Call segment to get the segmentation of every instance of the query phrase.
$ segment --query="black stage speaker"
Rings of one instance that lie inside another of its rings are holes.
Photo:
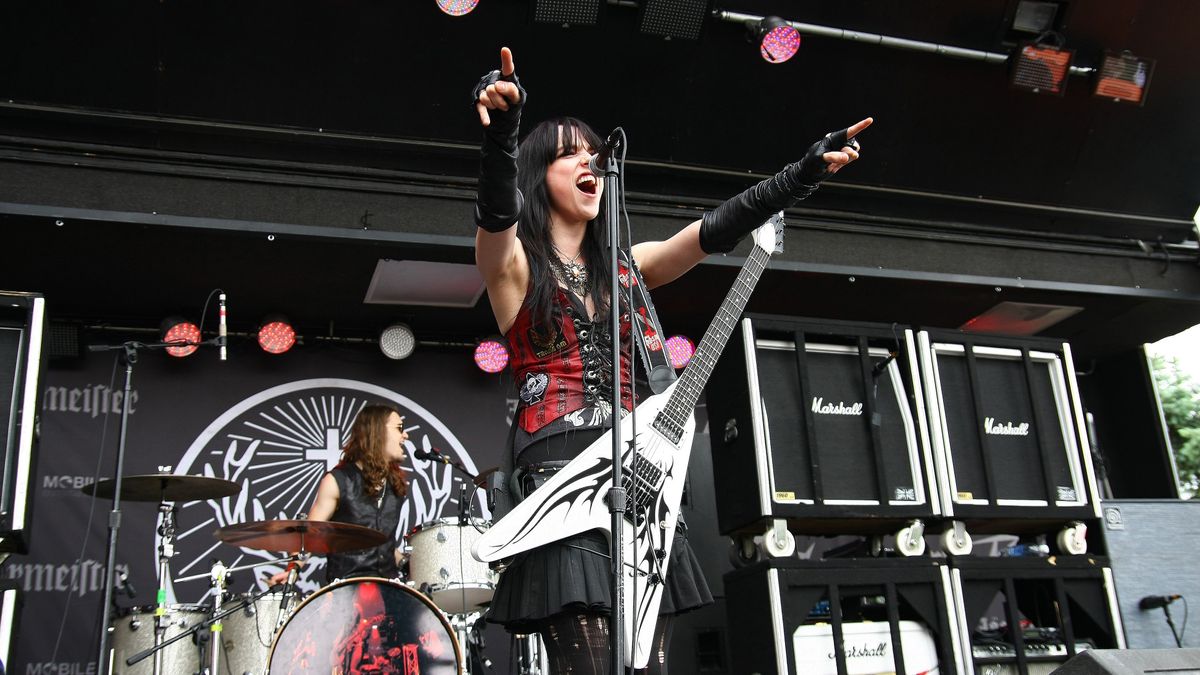
[[[45,310],[43,297],[35,294],[0,292],[0,437],[3,441],[3,452],[0,456],[0,552],[27,552],[32,499],[31,487],[40,366]]]
[[[1200,649],[1155,649],[1153,650],[1092,650],[1079,654],[1055,671],[1053,675],[1138,675],[1156,673],[1170,673],[1174,675],[1200,675]]]
[[[959,634],[964,636],[963,653],[972,655],[974,673],[1009,673],[1024,675],[1049,672],[1083,650],[1093,648],[1125,648],[1124,637],[1117,608],[1112,576],[1106,560],[1098,557],[1070,556],[1053,558],[1028,557],[995,559],[957,558],[952,561],[950,571],[955,606],[960,620]]]
[[[707,395],[720,528],[723,534],[760,528],[765,520],[787,519],[790,530],[805,534],[883,533],[906,520],[930,517],[938,512],[937,497],[927,488],[933,473],[912,332],[901,327],[847,322],[821,322],[748,314],[733,335],[711,378]]]
[[[1011,519],[1034,519],[1059,522],[1099,518],[1099,504],[1069,345],[1052,340],[975,335],[966,333],[922,331],[918,336],[930,422],[930,434],[938,468],[938,484],[944,516],[973,523],[975,531],[1019,532]]]
[[[947,567],[931,560],[914,558],[817,561],[778,559],[763,561],[727,574],[725,580],[729,640],[732,645],[733,672],[769,675],[846,675],[850,673],[893,673],[911,675],[935,671],[943,675],[967,675],[957,622],[952,620],[953,603]]]

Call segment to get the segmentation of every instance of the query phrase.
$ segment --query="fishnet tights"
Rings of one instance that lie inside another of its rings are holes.
[[[541,629],[540,634],[546,650],[552,675],[610,675],[611,669],[607,616],[591,614],[569,614],[565,613],[549,618]],[[654,649],[646,668],[628,672],[634,675],[667,675],[667,648],[669,644],[672,623],[669,616],[660,616],[656,627],[653,641]]]

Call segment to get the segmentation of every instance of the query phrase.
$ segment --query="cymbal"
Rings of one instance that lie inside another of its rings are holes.
[[[154,502],[169,501],[187,501],[203,499],[213,499],[237,494],[241,489],[238,484],[227,480],[211,477],[159,473],[143,475],[126,476],[122,478],[121,498],[130,501]],[[80,488],[86,494],[111,499],[115,492],[116,479],[107,479]]]
[[[497,466],[482,470],[473,480],[473,482],[476,486],[481,488],[486,486],[488,479],[492,473],[496,472],[500,467],[498,466]]]
[[[214,530],[214,537],[228,544],[271,551],[294,552],[301,551],[320,554],[348,552],[378,546],[390,538],[382,532],[363,526],[327,521],[291,520],[271,520],[230,525]]]

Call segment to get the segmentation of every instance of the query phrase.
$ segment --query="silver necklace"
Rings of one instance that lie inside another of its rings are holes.
[[[557,255],[550,265],[555,278],[582,299],[587,295],[589,276],[587,268],[584,264],[576,262],[580,256],[582,249],[569,261],[563,260],[560,252],[554,246],[554,250]]]

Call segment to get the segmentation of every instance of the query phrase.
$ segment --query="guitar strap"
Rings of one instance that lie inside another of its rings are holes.
[[[662,328],[646,285],[636,264],[625,251],[620,250],[620,284],[628,289],[632,280],[633,310],[632,314],[638,350],[645,368],[650,388],[654,394],[659,394],[666,390],[668,386],[676,380],[676,373],[669,361],[666,351]]]

